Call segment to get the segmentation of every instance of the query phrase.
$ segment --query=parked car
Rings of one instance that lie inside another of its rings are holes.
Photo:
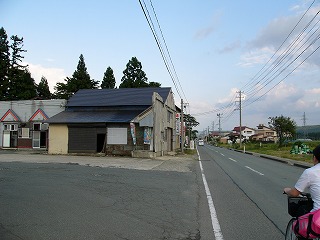
[[[202,139],[198,140],[198,144],[199,146],[203,146],[204,144],[204,140],[200,140]]]

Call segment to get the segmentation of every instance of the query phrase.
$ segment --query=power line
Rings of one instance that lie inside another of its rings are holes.
[[[310,39],[319,29],[319,26],[317,30],[315,30],[309,37],[306,33],[303,38],[298,41],[301,36],[314,19],[315,17],[308,24],[304,29],[296,38],[287,48],[275,61],[271,70],[259,81],[258,81],[254,87],[258,86],[258,91],[257,88],[251,88],[253,89],[247,91],[249,98],[251,95],[255,95],[268,85],[274,80],[273,76],[275,76],[275,73],[277,78],[280,74],[276,74],[280,71],[280,73],[281,73],[289,67],[294,61],[289,64],[286,67],[285,64],[287,63],[292,59],[294,55],[298,53],[299,49],[300,51],[303,46],[305,46]],[[317,21],[309,31],[308,34],[309,34],[320,20]],[[306,38],[308,39],[303,43],[301,42]],[[311,43],[303,52],[312,45]],[[272,73],[273,72],[271,76],[267,78],[268,75]],[[300,43],[300,46],[297,50],[297,45],[298,47]],[[264,79],[265,80],[261,83],[262,82],[260,81]],[[320,14],[318,12],[316,15]],[[272,64],[271,66],[268,68],[271,68]],[[291,47],[296,46],[293,48]],[[257,85],[260,84],[260,86]]]
[[[255,102],[259,100],[272,90],[277,86],[290,75],[299,67],[310,57],[320,48],[320,46],[319,46],[312,52],[299,64],[282,79],[275,85],[270,89],[262,95],[258,97],[258,98],[247,104],[246,105],[246,106],[250,105]],[[318,37],[317,41],[319,39]]]
[[[290,36],[294,31],[300,23],[307,13],[311,8],[315,1],[316,0],[314,0],[305,12],[301,17],[294,27],[287,36],[278,48],[270,58],[265,64],[249,82],[242,87],[241,88],[242,90],[246,90],[246,87],[252,83],[254,83],[254,81],[258,75],[258,78],[264,73],[266,72],[266,70],[264,71],[263,70],[269,63],[273,58],[280,50],[284,44],[289,38]],[[262,70],[263,72],[259,75],[259,74]]]
[[[170,62],[174,72],[177,78],[177,75],[170,54],[161,29],[160,26],[158,19],[156,15],[155,10],[152,4],[151,0],[150,1],[156,20],[161,33],[162,38],[164,42],[166,49],[167,52],[165,52],[160,41],[156,30],[151,17],[148,10],[147,6],[143,0],[143,5],[141,1],[142,0],[139,0],[140,5],[146,19],[151,30],[158,47],[159,50],[161,54],[163,61],[172,81],[179,96],[182,100],[182,97],[179,89],[169,64],[166,54],[169,56]],[[179,80],[177,80],[182,92],[183,92],[185,99],[186,97],[182,88]]]
[[[187,98],[184,92],[182,87],[178,76],[175,68],[171,57],[170,52],[166,43],[162,30],[160,26],[160,24],[158,20],[157,15],[154,8],[151,0],[150,1],[151,7],[152,7],[155,18],[157,22],[158,26],[159,29],[165,46],[166,50],[166,51],[168,54],[169,59],[172,67],[173,69],[173,71],[180,87],[184,97],[187,101],[188,102]]]
[[[311,36],[307,37],[308,35],[318,23],[320,20],[314,24],[307,34],[305,33],[317,16],[319,12],[315,14],[315,15],[303,29],[295,38],[289,45],[273,62],[269,67],[268,65],[271,61],[285,44],[289,38],[297,28],[311,8],[315,2],[314,0],[307,9],[281,44],[271,57],[258,73],[247,83],[240,89],[243,90],[247,89],[247,97],[246,102],[249,102],[253,97],[267,88],[271,83],[288,69],[298,58],[296,58],[289,63],[288,63],[293,57],[301,48],[307,44],[310,39],[317,31],[317,30],[312,33]],[[214,110],[202,113],[194,114],[199,116],[213,113],[222,109],[226,110],[225,119],[223,120],[228,120],[234,113],[234,109],[230,109],[230,103],[218,110]],[[300,63],[298,66],[281,80],[268,90],[264,93],[257,99],[253,99],[252,103],[246,104],[249,105],[261,98],[277,86],[282,81],[290,75],[294,70],[301,65]],[[310,47],[315,43],[316,37],[299,55],[299,57]],[[298,44],[299,44],[305,39],[307,39],[301,46],[297,49]]]

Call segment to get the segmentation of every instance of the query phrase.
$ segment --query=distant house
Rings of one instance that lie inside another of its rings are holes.
[[[269,142],[276,142],[277,140],[277,136],[276,131],[268,127],[264,126],[264,124],[260,124],[257,126],[256,133],[253,135],[252,135],[251,139],[256,141]]]
[[[55,154],[78,153],[97,153],[101,152],[111,155],[122,155],[143,156],[152,157],[161,155],[174,150],[179,147],[179,143],[176,133],[176,107],[174,102],[174,98],[171,88],[121,88],[119,89],[96,89],[80,90],[71,97],[67,103],[66,110],[46,120],[49,125],[49,145],[48,154]]]
[[[233,131],[232,129],[232,133],[231,135],[239,139],[240,137],[240,130],[241,132],[242,139],[250,140],[249,139],[250,137],[255,134],[255,129],[244,126],[241,127],[241,131],[240,129],[240,126],[236,127],[234,127]]]
[[[9,148],[20,148],[47,149],[48,143],[48,124],[43,122],[43,121],[64,110],[66,100],[58,99],[52,100],[30,100],[8,101],[0,101],[0,147],[4,149]]]

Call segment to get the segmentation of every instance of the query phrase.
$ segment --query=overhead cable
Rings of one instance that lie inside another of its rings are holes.
[[[143,5],[141,1],[142,0],[139,0],[140,5],[146,19],[151,30],[158,47],[159,50],[161,54],[163,61],[168,72],[172,81],[179,96],[182,100],[182,96],[179,89],[169,64],[167,59],[166,54],[164,50],[157,34],[157,32],[153,23],[152,19],[150,15],[147,7],[144,1],[144,0],[143,1]],[[169,54],[167,45],[165,44],[168,56],[170,56],[170,54]],[[184,95],[185,97],[185,95],[182,89],[180,82],[179,83],[180,87]],[[156,17],[155,11],[153,5],[152,6],[152,8],[155,15]],[[173,66],[174,66],[172,62],[171,56],[170,58],[171,64]],[[158,25],[160,29],[160,25],[158,19],[157,20],[158,24]],[[161,32],[162,37],[165,42],[163,35],[162,31]],[[174,70],[175,74],[176,74],[175,68]],[[152,3],[151,0],[150,1],[151,5]]]

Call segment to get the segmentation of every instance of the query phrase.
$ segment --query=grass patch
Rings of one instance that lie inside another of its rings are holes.
[[[244,146],[246,151],[269,155],[284,158],[300,161],[311,163],[312,163],[312,154],[291,154],[290,151],[292,149],[293,143],[289,143],[289,144],[280,148],[277,144],[269,143],[246,143],[241,149],[237,146],[227,145],[221,145],[224,147],[230,147],[235,149],[242,150],[243,150]],[[310,142],[304,143],[312,150],[318,145],[320,144],[320,141],[312,141],[314,142]]]
[[[197,153],[196,149],[185,148],[184,150],[184,154],[192,155],[197,154]],[[180,149],[175,152],[178,154],[182,154]]]

